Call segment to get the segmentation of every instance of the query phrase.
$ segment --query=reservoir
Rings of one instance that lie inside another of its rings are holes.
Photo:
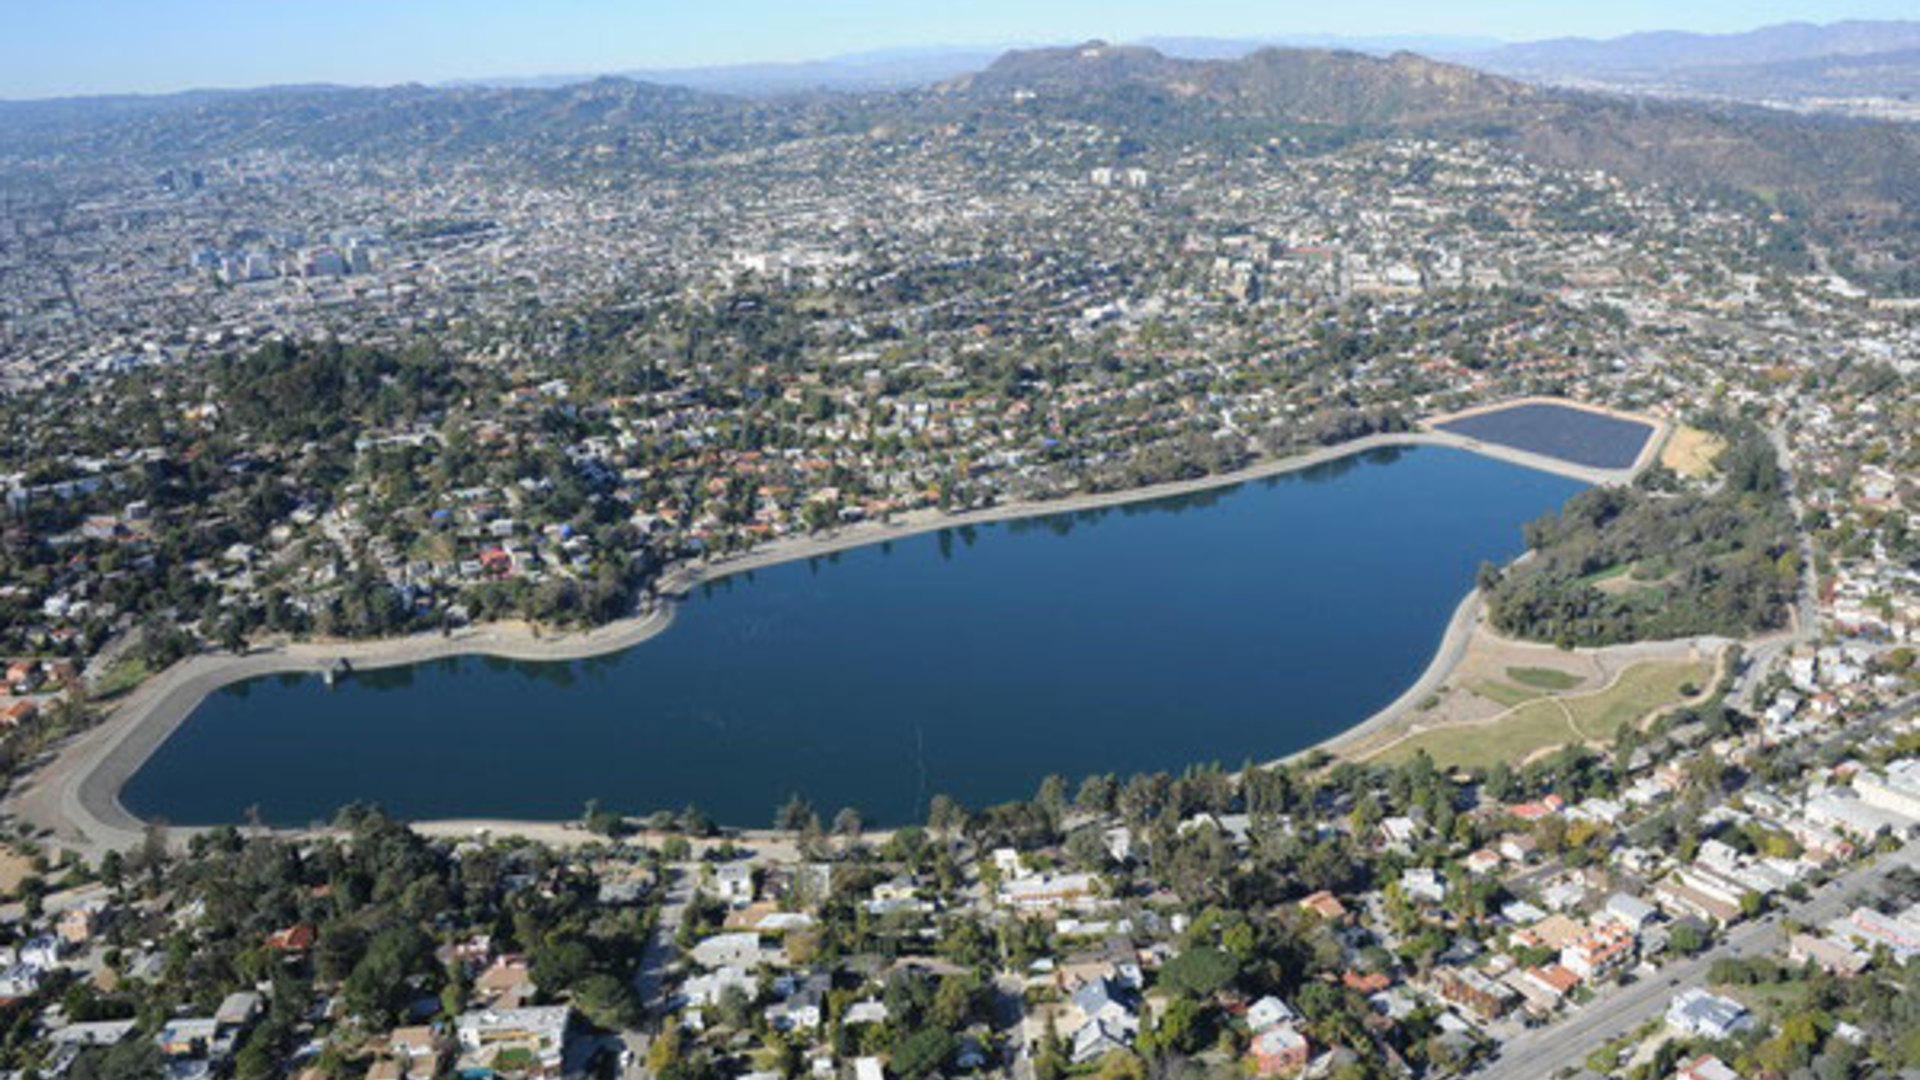
[[[1438,423],[1438,429],[1486,442],[1594,468],[1625,469],[1635,464],[1655,429],[1645,421],[1616,416],[1556,402],[1530,402],[1507,405]]]
[[[1523,550],[1521,526],[1581,490],[1579,482],[1442,447],[1377,450],[1298,472],[1194,495],[922,535],[728,578],[695,589],[665,633],[624,651],[586,661],[533,664],[469,658],[354,674],[329,689],[317,676],[267,677],[211,695],[122,790],[130,812],[183,825],[244,821],[251,807],[270,824],[306,825],[355,800],[376,802],[402,818],[574,819],[588,798],[634,814],[696,805],[724,824],[764,828],[789,794],[805,794],[828,820],[839,807],[855,806],[875,825],[918,822],[936,792],[975,807],[1031,795],[1040,779],[1272,760],[1335,736],[1390,703],[1421,675],[1482,561],[1507,562]]]

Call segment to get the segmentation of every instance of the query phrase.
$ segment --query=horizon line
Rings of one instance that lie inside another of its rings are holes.
[[[656,77],[759,68],[778,69],[921,56],[929,58],[975,53],[999,56],[1028,49],[1065,48],[1105,41],[1099,34],[1070,40],[1062,39],[968,43],[956,41],[908,43],[791,59],[741,59],[681,66],[637,65],[618,69],[465,75],[434,80],[358,81],[313,80],[237,85],[192,84],[163,89],[83,91],[22,96],[0,95],[0,105],[162,98],[196,95],[236,95],[277,90],[506,89],[556,89],[604,79],[679,85]],[[1340,48],[1340,43],[1453,42],[1474,47],[1454,50],[1431,50],[1431,58],[1445,60],[1491,49],[1551,42],[1612,42],[1643,35],[1674,34],[1702,37],[1732,37],[1778,27],[1809,26],[1828,28],[1855,23],[1893,24],[1920,20],[1843,18],[1825,22],[1803,19],[1763,23],[1738,30],[1707,32],[1652,28],[1603,37],[1572,35],[1518,39],[1462,33],[1357,34],[1295,33],[1230,35],[1157,33],[1110,44],[1153,48],[1171,42],[1183,42],[1291,48]]]

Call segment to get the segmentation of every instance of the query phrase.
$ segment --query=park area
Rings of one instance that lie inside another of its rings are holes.
[[[1569,743],[1605,744],[1629,724],[1641,724],[1662,710],[1699,697],[1714,682],[1714,664],[1706,659],[1646,660],[1629,664],[1602,688],[1573,693],[1568,674],[1550,669],[1511,668],[1504,679],[1481,679],[1472,684],[1473,695],[1504,705],[1504,710],[1489,718],[1413,728],[1408,734],[1368,755],[1377,760],[1398,764],[1424,750],[1438,765],[1453,767],[1486,767],[1502,760],[1515,765],[1543,751],[1556,749]]]

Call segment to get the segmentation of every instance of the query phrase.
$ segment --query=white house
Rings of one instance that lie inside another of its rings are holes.
[[[1666,1014],[1666,1021],[1669,1027],[1683,1034],[1718,1040],[1729,1038],[1753,1026],[1755,1022],[1740,1003],[1699,989],[1691,988],[1678,993],[1672,1000]]]
[[[1255,1002],[1248,1010],[1246,1017],[1249,1028],[1256,1034],[1279,1024],[1296,1022],[1299,1018],[1292,1008],[1279,998],[1272,996],[1266,996]]]
[[[517,1049],[529,1052],[544,1070],[556,1070],[562,1064],[571,1014],[568,1005],[495,1010],[489,1009],[464,1013],[456,1018],[456,1033],[461,1048],[468,1053]]]

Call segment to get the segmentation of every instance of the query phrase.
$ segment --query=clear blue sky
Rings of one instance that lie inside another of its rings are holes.
[[[1150,36],[1452,35],[1526,39],[1567,34],[1607,36],[1643,29],[1740,30],[1792,19],[1920,17],[1914,0],[1344,0],[718,0],[0,0],[0,98],[326,81],[371,84],[816,58],[847,52],[931,44],[991,45],[1101,38],[1120,41]]]

